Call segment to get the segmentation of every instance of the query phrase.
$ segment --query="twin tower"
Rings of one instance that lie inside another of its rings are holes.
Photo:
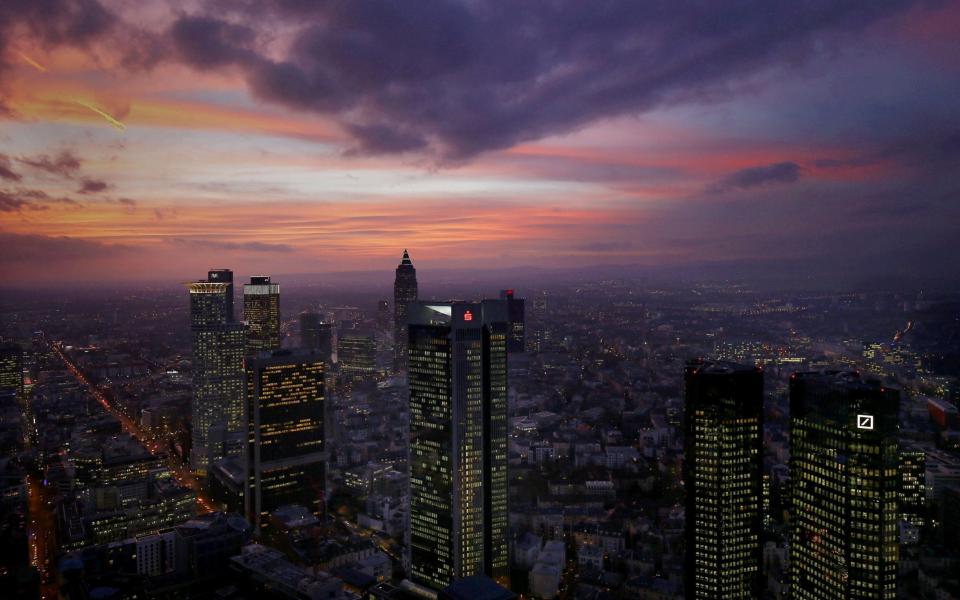
[[[898,426],[899,394],[875,381],[864,381],[856,372],[822,371],[794,374],[790,380],[790,576],[792,597],[800,599],[897,598],[898,537]],[[686,397],[684,482],[687,490],[686,517],[686,597],[694,599],[742,599],[762,597],[763,459],[763,370],[724,362],[694,361],[687,366],[685,374]]]

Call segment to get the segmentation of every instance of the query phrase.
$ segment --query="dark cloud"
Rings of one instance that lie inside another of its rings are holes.
[[[787,161],[773,164],[742,169],[727,176],[720,181],[708,186],[707,191],[711,193],[721,193],[734,190],[744,190],[770,184],[781,184],[797,182],[801,173],[801,167],[796,163]]]
[[[735,4],[610,1],[599,6],[574,0],[549,3],[466,3],[449,0],[425,0],[405,4],[374,0],[307,2],[276,0],[241,4],[215,2],[216,12],[182,17],[171,28],[170,37],[180,59],[202,70],[234,65],[244,73],[255,97],[296,108],[335,115],[357,142],[354,151],[376,153],[427,151],[453,161],[552,134],[567,132],[601,118],[642,112],[670,102],[711,99],[727,94],[732,83],[773,67],[794,66],[838,40],[846,32],[856,31],[914,4],[908,1],[839,3],[828,0],[772,4],[759,0],[744,0]],[[254,32],[259,26],[297,31],[285,54],[261,52]]]
[[[9,48],[16,34],[25,32],[45,46],[54,47],[63,45],[84,47],[112,30],[118,20],[97,0],[2,0],[0,4],[0,90],[3,86],[5,70],[9,66],[4,59],[10,55]]]
[[[246,48],[254,43],[256,37],[254,29],[221,21],[214,18],[185,16],[176,21],[169,32],[172,41],[182,60],[200,69],[213,69],[242,61],[247,62],[256,59],[255,51]]]
[[[130,207],[135,207],[137,203],[135,200],[128,198],[122,197],[115,199],[117,203]]]
[[[55,156],[52,156],[44,154],[33,157],[19,157],[18,161],[24,164],[51,174],[66,178],[71,178],[78,172],[81,166],[81,161],[71,150],[64,150]]]
[[[9,158],[5,155],[0,154],[0,179],[11,181],[20,181],[22,176],[12,170]]]
[[[64,204],[74,206],[81,206],[76,201],[67,197],[54,197],[41,190],[22,188],[12,190],[0,190],[0,212],[19,212],[23,210],[46,210],[50,204]]]
[[[98,0],[8,0],[0,3],[0,55],[15,29],[24,29],[46,44],[84,46],[108,38],[120,65],[131,68],[151,67],[162,60],[178,60],[201,70],[236,68],[243,74],[254,97],[335,117],[354,140],[351,153],[420,152],[454,162],[531,139],[572,131],[602,118],[641,113],[665,104],[723,98],[741,81],[765,70],[794,66],[842,41],[843,36],[924,2],[920,0],[778,3],[755,0],[677,5],[666,1],[610,0],[599,5],[573,0],[542,3],[476,3],[453,0],[421,0],[410,3],[367,0],[317,2],[294,0],[207,0],[192,14],[181,14],[162,36],[137,30],[110,14]]]
[[[19,212],[25,209],[38,209],[38,207],[30,202],[14,194],[4,191],[0,191],[0,212]]]
[[[81,194],[92,194],[101,192],[105,190],[109,187],[108,183],[104,181],[90,178],[83,178],[81,182],[81,187],[76,191]]]

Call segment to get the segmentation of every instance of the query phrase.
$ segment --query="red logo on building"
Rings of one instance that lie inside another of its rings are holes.
[[[473,319],[473,315],[471,311],[467,309],[464,313],[463,318],[464,321],[472,321]]]

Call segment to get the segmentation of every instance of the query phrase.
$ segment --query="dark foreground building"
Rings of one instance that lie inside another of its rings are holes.
[[[262,526],[267,524],[271,512],[286,504],[301,504],[315,514],[320,515],[324,493],[325,471],[324,438],[325,363],[318,353],[282,351],[270,353],[263,353],[249,362],[248,369],[251,379],[248,386],[249,456],[249,491],[246,498],[246,511],[253,525]]]
[[[723,362],[690,361],[685,371],[685,445],[684,478],[686,489],[686,597],[693,599],[738,599],[759,598],[761,594],[762,535],[763,411],[763,372],[758,368]]]
[[[410,490],[410,575],[413,582],[439,591],[456,580],[482,573],[509,587],[507,484],[507,318],[505,302],[487,299],[481,303],[452,302],[440,303],[414,302],[409,307]]]
[[[797,599],[892,599],[897,598],[899,453],[898,442],[899,393],[874,381],[863,381],[856,372],[825,371],[794,374],[790,382],[791,437],[790,471],[793,503],[790,551],[792,594]]]

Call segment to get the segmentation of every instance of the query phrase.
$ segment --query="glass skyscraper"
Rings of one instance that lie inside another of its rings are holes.
[[[488,300],[478,303],[457,302],[441,303],[412,302],[409,306],[409,315],[410,489],[409,559],[411,579],[416,583],[438,590],[459,579],[481,573],[509,585],[507,486],[507,372],[506,349],[508,315],[505,302]]]
[[[279,349],[281,344],[279,296],[281,287],[276,283],[272,283],[270,277],[264,276],[253,276],[248,284],[244,285],[243,293],[244,313],[244,320],[247,327],[247,349],[248,353],[254,354],[260,351],[269,351]]]
[[[249,375],[247,401],[249,485],[245,498],[245,507],[249,520],[256,526],[265,526],[271,512],[286,504],[301,504],[319,516],[323,502],[325,482],[325,437],[324,432],[325,362],[318,352],[295,352],[282,350],[270,353],[264,352],[248,361]]]
[[[763,371],[758,368],[723,362],[701,361],[688,362],[685,372],[685,444],[684,481],[686,488],[686,597],[693,599],[736,599],[759,598],[762,590],[761,583],[763,510]]]
[[[874,381],[865,381],[855,372],[825,371],[794,374],[790,381],[791,437],[790,473],[792,489],[790,558],[792,595],[800,599],[893,599],[897,597],[899,452],[898,441],[899,393]]]
[[[400,265],[396,268],[394,290],[394,369],[398,371],[403,369],[406,365],[407,341],[407,325],[408,304],[418,299],[418,288],[415,269],[408,253],[405,248]]]
[[[509,319],[507,349],[511,353],[525,352],[525,299],[516,297],[513,289],[500,290],[500,299],[507,303],[508,319]]]
[[[245,341],[244,326],[233,321],[232,308],[232,273],[224,270],[210,271],[217,281],[200,281],[189,284],[193,363],[192,379],[193,383],[191,446],[191,469],[204,476],[210,464],[228,456],[240,456],[243,451],[243,405],[244,383],[243,360]]]
[[[338,336],[337,360],[342,374],[347,377],[354,378],[371,377],[376,371],[376,341],[372,332],[357,330],[341,330]]]

